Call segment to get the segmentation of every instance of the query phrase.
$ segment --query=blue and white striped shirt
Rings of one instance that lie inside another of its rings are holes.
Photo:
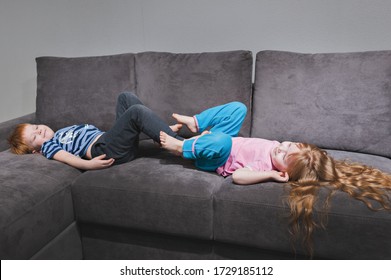
[[[99,135],[104,133],[92,125],[84,124],[86,125],[75,125],[63,128],[59,130],[54,134],[53,138],[43,143],[41,150],[42,154],[48,159],[52,159],[55,154],[60,150],[64,150],[76,156],[84,157],[86,153],[89,146],[95,138]]]

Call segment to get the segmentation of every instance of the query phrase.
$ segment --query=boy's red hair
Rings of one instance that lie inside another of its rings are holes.
[[[23,137],[23,134],[25,127],[30,124],[25,123],[24,124],[20,124],[16,126],[16,127],[8,139],[8,142],[10,145],[11,152],[20,155],[24,154],[28,154],[32,152],[32,148],[28,146],[28,145]]]

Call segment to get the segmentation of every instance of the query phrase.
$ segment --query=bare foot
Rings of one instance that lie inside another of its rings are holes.
[[[181,124],[177,124],[169,126],[170,128],[173,132],[177,132],[181,129],[183,125]]]
[[[173,153],[177,155],[182,155],[183,147],[183,141],[181,141],[169,135],[162,131],[160,133],[160,143],[162,147]]]
[[[191,132],[196,133],[198,132],[198,129],[196,124],[194,118],[189,116],[181,115],[175,113],[171,115],[173,116],[172,117],[176,119],[178,123],[183,124],[184,124],[188,127]]]

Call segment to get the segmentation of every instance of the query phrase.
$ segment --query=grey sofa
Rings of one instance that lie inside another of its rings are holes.
[[[241,132],[242,136],[313,143],[328,150],[335,158],[356,161],[374,166],[391,173],[391,51],[330,54],[304,54],[276,51],[262,51],[256,54],[254,72],[252,52],[246,51],[229,51],[227,52],[180,54],[152,52],[95,57],[70,58],[48,57],[37,58],[37,100],[35,113],[5,122],[0,124],[0,259],[281,259],[306,258],[305,252],[298,243],[294,253],[288,230],[288,209],[284,201],[288,188],[285,184],[271,182],[246,186],[234,185],[230,177],[222,178],[216,174],[196,170],[191,162],[164,151],[143,136],[140,145],[140,155],[135,161],[103,170],[83,172],[61,163],[36,155],[18,156],[10,153],[6,140],[15,125],[22,122],[44,123],[55,129],[78,123],[91,123],[105,130],[113,123],[116,99],[120,92],[133,91],[150,107],[171,124],[171,112],[191,114],[215,105],[234,100],[242,101],[248,108],[248,115]],[[337,259],[391,259],[391,212],[372,212],[366,206],[342,193],[336,193],[331,201],[326,229],[314,233],[314,257]],[[317,215],[324,211],[320,206],[324,197],[321,192]],[[184,136],[189,136],[190,132],[183,130]]]

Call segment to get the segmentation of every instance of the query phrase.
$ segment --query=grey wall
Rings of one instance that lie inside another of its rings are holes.
[[[391,49],[391,38],[389,29],[391,25],[391,0],[210,0],[62,0],[0,0],[0,122],[35,111],[36,72],[34,59],[38,56],[89,56],[151,50],[177,52],[193,52],[247,49],[255,53],[260,50],[271,49],[301,52],[344,52]]]

